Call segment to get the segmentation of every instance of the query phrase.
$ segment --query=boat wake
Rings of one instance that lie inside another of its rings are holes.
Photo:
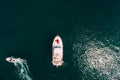
[[[79,34],[77,34],[75,40],[74,38],[73,49],[73,61],[75,66],[78,67],[79,71],[79,75],[82,79],[83,80],[120,80],[120,50],[119,46],[115,46],[114,44],[110,44],[110,42],[109,42],[109,46],[107,43],[107,45],[101,40],[96,38],[98,35],[94,32],[85,31],[87,32],[82,34],[77,33]],[[107,40],[105,41],[109,41],[109,40]],[[92,34],[93,32],[93,36]]]
[[[13,63],[16,68],[17,71],[16,72],[18,73],[19,77],[20,80],[32,80],[31,76],[30,78],[30,73],[27,63],[28,62],[24,59],[11,57],[9,57],[5,59],[7,60],[7,61],[11,63]]]

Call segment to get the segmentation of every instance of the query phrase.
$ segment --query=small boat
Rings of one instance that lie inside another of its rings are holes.
[[[11,63],[16,63],[18,61],[13,57],[7,57],[6,60],[7,61]]]
[[[6,61],[10,63],[14,63],[16,66],[17,63],[26,62],[26,60],[25,59],[17,58],[16,58],[12,56],[11,57],[7,57],[6,60]]]
[[[58,34],[54,39],[53,41],[52,48],[52,64],[57,67],[60,66],[62,66],[63,62],[64,64],[63,57],[63,43],[61,38]]]

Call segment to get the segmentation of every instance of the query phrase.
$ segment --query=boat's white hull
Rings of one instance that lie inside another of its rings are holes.
[[[13,57],[7,57],[6,60],[7,61],[11,63],[16,63],[16,59]]]
[[[52,48],[52,64],[57,67],[62,65],[64,61],[63,60],[63,43],[61,38],[59,38],[61,37],[57,35],[54,39],[53,41]]]

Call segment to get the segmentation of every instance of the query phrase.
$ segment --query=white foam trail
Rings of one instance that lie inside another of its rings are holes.
[[[93,35],[89,33],[85,33],[87,34],[83,33],[74,35],[76,36],[74,40],[72,41],[74,41],[73,46],[73,53],[74,51],[73,55],[74,65],[77,66],[80,72],[80,78],[81,76],[83,80],[120,80],[120,49],[119,47],[112,44],[110,44],[107,46],[101,41],[97,39],[94,38],[97,36],[95,32],[94,31],[94,35]]]
[[[100,44],[97,42],[91,41],[93,42],[89,42],[84,46],[85,48],[84,47],[85,51],[84,54],[80,54],[82,53],[80,51],[82,50],[78,47],[80,47],[80,45],[77,45],[80,43],[74,44],[74,48],[75,52],[77,49],[77,53],[74,54],[74,58],[78,58],[77,59],[78,64],[77,65],[84,76],[83,75],[84,79],[87,79],[91,77],[92,78],[96,80],[99,79],[103,80],[102,79],[108,80],[106,79],[113,80],[119,80],[120,78],[119,73],[120,75],[120,66],[119,62],[120,60],[120,56],[118,54],[120,53],[117,53],[109,48],[109,47],[102,46],[100,45],[104,43],[100,43]]]
[[[30,78],[30,73],[27,63],[28,62],[24,59],[11,57],[7,57],[6,60],[9,62],[14,64],[17,69],[18,74],[20,79],[23,80],[32,80],[31,76]]]

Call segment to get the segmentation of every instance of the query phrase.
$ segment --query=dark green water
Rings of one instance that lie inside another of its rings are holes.
[[[120,42],[120,1],[118,0],[61,0],[33,0],[35,1],[29,0],[5,0],[0,2],[0,80],[18,80],[18,79],[14,71],[14,66],[5,61],[5,57],[12,56],[19,57],[27,60],[33,80],[120,80],[119,73],[120,75],[120,62],[119,58],[120,54],[119,52]],[[51,47],[53,38],[58,34],[62,37],[64,46],[64,60],[65,64],[61,67],[57,68],[52,65],[51,62],[52,49]]]

